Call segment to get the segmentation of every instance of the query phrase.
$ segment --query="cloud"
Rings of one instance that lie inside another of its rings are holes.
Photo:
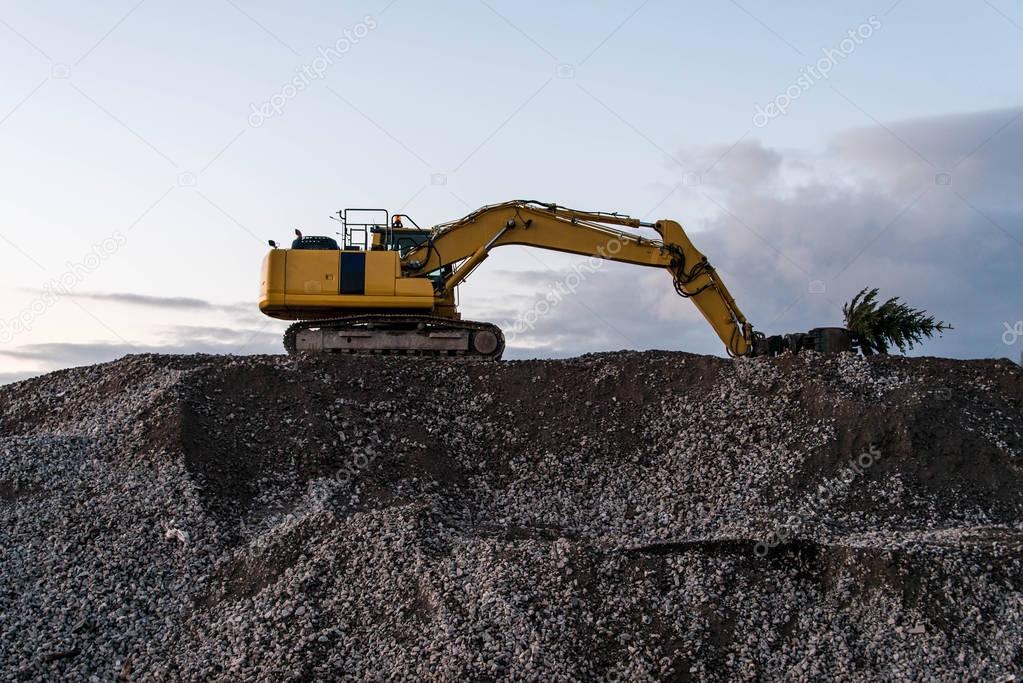
[[[697,168],[708,169],[698,186],[680,188],[686,199],[696,196],[710,211],[693,240],[719,270],[748,318],[768,334],[841,324],[841,304],[863,287],[880,287],[882,296],[896,296],[955,324],[956,330],[922,347],[928,353],[958,357],[1018,357],[1023,341],[1014,349],[1001,342],[1004,325],[1023,319],[1023,293],[1019,287],[1023,248],[1023,108],[916,119],[841,132],[820,150],[775,149],[751,138],[731,147],[716,145],[682,150],[679,156]],[[664,348],[721,353],[723,347],[687,301],[673,306],[676,298],[666,275],[657,280],[628,267],[608,266],[511,343],[509,355],[563,355],[613,347],[624,334],[639,348]],[[552,273],[538,271],[507,279],[519,288],[533,283],[532,296],[489,307],[478,315],[514,321],[545,294],[538,283],[566,277],[568,272]]]
[[[238,313],[252,313],[255,309],[254,305],[250,303],[222,304],[196,298],[184,297],[167,297],[129,293],[79,292],[75,292],[64,295],[70,298],[84,299],[109,303],[122,304],[162,309],[170,309],[186,311],[216,311]],[[43,293],[43,290],[29,290],[36,294]]]
[[[675,295],[669,274],[659,269],[644,269],[620,263],[602,262],[601,267],[575,281],[567,278],[575,271],[539,270],[502,272],[501,279],[505,291],[522,293],[484,301],[463,299],[465,317],[495,322],[504,330],[508,347],[506,358],[561,357],[596,351],[630,349],[684,349],[707,353],[717,352],[720,344],[713,335],[708,336],[706,322],[692,304]],[[573,283],[574,293],[564,288]]]
[[[24,371],[20,372],[0,372],[0,385],[10,384],[42,374],[42,371]]]
[[[746,188],[768,184],[775,180],[785,158],[779,151],[764,147],[756,140],[743,140],[733,145],[712,145],[684,150],[679,155],[682,160],[687,160],[691,167],[706,169],[701,180],[716,176],[726,178],[737,188],[742,187]]]
[[[835,136],[830,143],[830,155],[845,160],[849,165],[873,170],[886,183],[902,191],[910,191],[921,177],[930,178],[939,173],[948,173],[953,187],[969,193],[988,190],[1018,206],[1020,201],[1018,193],[1004,193],[1005,188],[1018,187],[1023,177],[1023,165],[1020,161],[1023,150],[1023,134],[1020,130],[1023,119],[1023,108],[1014,108],[904,120],[885,126],[853,129]]]
[[[235,329],[194,326],[178,326],[164,329],[161,343],[135,344],[121,342],[47,343],[31,344],[0,350],[0,355],[50,368],[84,365],[110,361],[129,354],[191,354],[196,353],[244,355],[253,354],[283,354],[280,332],[275,329]],[[39,373],[8,373],[14,376],[40,374]]]

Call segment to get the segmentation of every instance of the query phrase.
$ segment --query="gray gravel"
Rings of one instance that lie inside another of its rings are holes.
[[[64,371],[0,388],[0,677],[6,680],[385,680],[649,680],[818,679],[1009,680],[1023,669],[1023,408],[1023,377],[1012,362],[804,355],[774,359],[729,361],[680,353],[621,353],[554,361],[451,363],[398,358],[133,356],[108,364]]]

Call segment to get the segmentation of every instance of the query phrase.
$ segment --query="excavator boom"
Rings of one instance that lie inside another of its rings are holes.
[[[748,355],[753,345],[753,331],[731,294],[705,256],[695,248],[679,223],[669,220],[646,223],[626,215],[574,210],[552,204],[524,201],[513,201],[484,207],[457,221],[436,226],[427,242],[406,254],[402,260],[404,273],[414,277],[447,266],[460,263],[443,285],[446,291],[454,288],[487,257],[491,249],[505,245],[520,245],[600,258],[629,264],[668,269],[678,294],[692,300],[733,356]],[[612,227],[653,228],[661,239],[650,239]]]

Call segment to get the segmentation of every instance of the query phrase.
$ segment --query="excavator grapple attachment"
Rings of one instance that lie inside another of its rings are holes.
[[[857,347],[855,335],[845,328],[831,327],[821,327],[812,329],[805,333],[793,333],[763,337],[755,337],[752,350],[751,356],[774,356],[785,352],[798,353],[805,350],[814,351],[822,353],[835,353],[851,351]]]

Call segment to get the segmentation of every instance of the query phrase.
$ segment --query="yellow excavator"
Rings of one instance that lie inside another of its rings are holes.
[[[732,356],[773,355],[784,350],[813,349],[824,352],[850,350],[855,339],[844,328],[816,328],[806,333],[767,337],[752,328],[708,259],[696,249],[679,223],[668,219],[650,223],[618,213],[580,211],[536,201],[516,200],[483,207],[460,219],[422,230],[407,214],[391,214],[383,209],[343,209],[333,218],[342,224],[342,244],[332,237],[303,235],[298,229],[290,248],[281,248],[272,240],[262,265],[260,311],[274,318],[297,321],[285,332],[284,345],[288,353],[316,352],[450,356],[499,360],[504,350],[504,335],[495,324],[462,320],[456,305],[456,287],[499,246],[510,245],[533,247],[668,270],[677,294],[694,302]],[[660,239],[652,239],[622,229],[652,228]]]

